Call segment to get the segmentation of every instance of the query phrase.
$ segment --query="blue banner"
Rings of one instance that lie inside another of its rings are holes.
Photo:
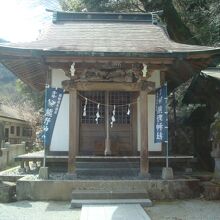
[[[162,87],[156,90],[155,105],[155,116],[154,135],[154,141],[155,143],[168,142],[168,116],[167,97],[167,84],[164,84]]]
[[[46,147],[49,147],[51,142],[53,132],[56,120],[59,110],[62,100],[64,92],[64,90],[60,88],[47,88],[45,94],[45,106],[44,125],[43,129],[44,135],[43,134],[44,142],[44,143]]]

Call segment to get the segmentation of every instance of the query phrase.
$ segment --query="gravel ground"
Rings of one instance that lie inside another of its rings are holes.
[[[112,180],[121,178],[120,179],[130,180],[137,179],[137,176],[120,176],[122,177],[114,176],[93,176],[77,177],[73,175],[68,175],[68,173],[62,172],[58,172],[50,171],[49,174],[49,179],[52,180],[64,180],[83,179],[95,179],[95,180],[99,179],[101,180],[106,179],[106,180],[110,179]],[[0,177],[1,175],[6,176],[29,176],[29,180],[30,179],[36,180],[39,179],[39,167],[35,168],[37,167],[33,166],[32,162],[30,162],[30,170],[27,171],[29,172],[24,172],[19,166],[8,169],[0,172]],[[151,172],[151,179],[161,179],[161,175],[159,174],[154,173],[153,175]],[[175,177],[175,179],[179,179],[186,178],[186,176],[184,176],[181,174],[176,174]]]
[[[21,201],[13,203],[5,204],[0,204],[0,220],[64,220],[80,220],[80,209],[69,209],[71,203],[67,202],[39,202]],[[191,200],[181,200],[183,201],[163,202],[155,202],[153,207],[147,208],[145,209],[152,220],[220,220],[220,201]]]

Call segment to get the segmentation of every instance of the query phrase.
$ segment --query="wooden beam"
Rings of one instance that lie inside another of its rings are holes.
[[[149,167],[148,148],[148,95],[146,91],[140,91],[140,131],[141,141],[140,160],[140,176],[144,177],[148,177],[149,173]]]
[[[78,62],[93,63],[100,62],[98,63],[115,62],[119,62],[131,63],[135,63],[158,64],[172,64],[176,58],[166,58],[162,57],[154,58],[142,58],[136,57],[138,58],[132,57],[89,57],[85,57],[59,56],[48,56],[45,58],[47,63],[57,63],[55,62],[62,63],[71,62],[69,63]]]
[[[79,102],[76,89],[72,89],[70,90],[69,101],[69,148],[68,167],[68,172],[74,172],[75,168],[75,158],[78,154],[79,150]]]
[[[109,70],[113,70],[115,69],[127,71],[129,70],[134,72],[136,74],[142,74],[143,64],[141,63],[131,63],[121,62],[117,62],[111,61],[113,62],[76,62],[75,65],[75,69],[76,73],[79,72],[84,72],[85,70],[92,69],[96,69],[99,71],[105,69],[106,71]],[[47,64],[50,68],[63,69],[67,74],[68,76],[70,73],[70,68],[72,64],[73,63],[68,62],[64,63],[65,62],[60,62],[52,63],[53,62]],[[165,64],[161,63],[153,64],[147,63],[148,72],[153,72],[154,70],[167,71],[168,71],[171,64]]]
[[[67,81],[63,81],[62,84],[65,90],[69,91],[72,87],[73,88],[80,91],[127,91],[136,92],[141,90],[145,90],[149,92],[154,90],[155,88],[155,83],[153,82],[147,81],[143,81],[134,83],[118,82],[76,82],[69,80],[65,80]]]
[[[187,57],[187,59],[201,59],[204,58],[202,59],[207,59],[216,54],[216,52],[210,53],[204,53],[206,52],[202,53],[203,52],[196,54],[189,54]]]

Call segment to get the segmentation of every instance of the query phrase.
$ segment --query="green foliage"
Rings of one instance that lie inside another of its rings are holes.
[[[6,68],[1,64],[0,65],[0,101],[8,103],[19,103],[27,101],[31,103],[36,110],[38,110],[42,108],[44,103],[43,94],[36,91],[31,88],[20,80],[19,80]]]
[[[220,11],[219,1],[217,0],[173,0],[176,9],[184,23],[190,30],[191,32],[198,41],[199,39],[199,43],[203,45],[215,45],[219,43],[220,41],[220,15],[219,11]]]
[[[16,90],[15,85],[16,79],[14,75],[1,64],[0,65],[0,101],[7,99],[14,99],[16,95]]]
[[[16,90],[20,95],[23,98],[21,99],[25,102],[26,101],[32,102],[31,103],[37,111],[38,110],[42,108],[43,108],[44,102],[44,94],[37,91],[33,89],[24,83],[19,79],[17,80],[16,81]]]
[[[15,76],[7,69],[1,64],[0,65],[0,84],[4,84],[10,82],[15,81]]]
[[[220,7],[219,0],[60,0],[63,10],[68,11],[84,11],[121,12],[145,12],[163,10],[164,12],[162,17],[163,21],[167,24],[169,34],[173,40],[184,43],[190,44],[213,45],[217,45],[220,41]]]
[[[81,0],[60,0],[60,3],[64,11],[74,11],[79,12],[83,10],[84,8],[85,10],[85,6]]]
[[[143,6],[141,2],[137,0],[60,0],[63,10],[68,11],[82,11],[84,10],[94,12],[94,11],[101,12],[123,12],[136,11],[140,11],[144,12],[144,10]]]

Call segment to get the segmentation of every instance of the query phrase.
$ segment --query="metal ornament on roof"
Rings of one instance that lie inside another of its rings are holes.
[[[85,99],[85,103],[83,109],[83,115],[85,118],[86,114],[86,111],[88,99],[86,97]]]
[[[96,120],[96,124],[98,124],[100,116],[99,109],[100,111],[100,103],[98,103],[97,106],[97,110],[96,117],[95,122]]]
[[[111,125],[111,129],[113,127],[113,123],[116,121],[115,116],[116,105],[115,104],[112,112],[111,123],[110,122]]]

